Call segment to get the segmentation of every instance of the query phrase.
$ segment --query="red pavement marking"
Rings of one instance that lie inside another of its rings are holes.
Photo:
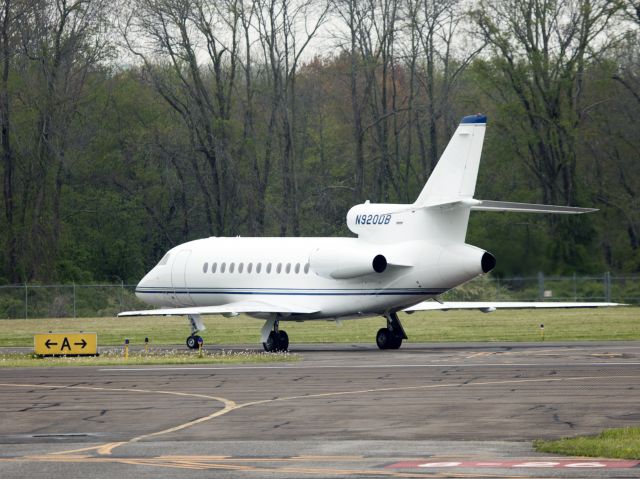
[[[420,468],[431,469],[454,468],[558,468],[581,469],[612,468],[634,468],[640,466],[640,461],[608,460],[527,460],[496,460],[474,461],[410,461],[400,462],[386,466],[387,468],[400,469],[411,469]]]

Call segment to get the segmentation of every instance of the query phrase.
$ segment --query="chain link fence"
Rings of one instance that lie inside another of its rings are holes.
[[[122,311],[136,309],[149,309],[149,306],[139,300],[134,293],[136,285],[122,284],[105,284],[83,285],[74,284],[54,285],[41,285],[31,284],[0,286],[0,318],[5,319],[100,317],[112,317]]]
[[[443,295],[442,300],[457,301],[600,301],[640,304],[640,275],[626,276],[614,276],[606,272],[598,276],[547,276],[542,273],[529,277],[496,278],[490,275],[479,277]],[[73,284],[55,285],[42,285],[28,284],[0,286],[0,319],[94,317],[112,317],[121,311],[141,309],[149,309],[149,305],[142,302],[135,296],[135,285],[121,283],[86,285]]]
[[[535,276],[525,277],[497,278],[490,275],[479,277],[443,295],[443,300],[470,301],[580,301],[589,302],[614,302],[634,304],[640,304],[640,275],[622,276],[612,276],[608,271],[601,275],[583,276],[549,276],[539,273]]]

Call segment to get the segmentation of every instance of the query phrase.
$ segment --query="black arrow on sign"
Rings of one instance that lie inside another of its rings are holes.
[[[51,342],[50,338],[49,340],[48,338],[47,341],[46,340],[45,345],[49,350],[51,346],[59,345],[58,344],[57,342]]]
[[[74,345],[81,345],[81,348],[84,349],[86,347],[87,343],[83,338],[82,341],[78,343],[79,342],[74,343]]]

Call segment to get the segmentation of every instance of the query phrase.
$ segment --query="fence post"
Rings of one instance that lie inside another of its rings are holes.
[[[76,319],[76,289],[75,280],[73,283],[73,318]]]
[[[611,302],[611,276],[609,271],[606,271],[604,275],[604,284],[605,302]]]
[[[542,272],[538,272],[538,280],[539,294],[539,298],[540,300],[544,300],[544,287],[545,289],[544,280],[544,273]]]
[[[28,319],[28,287],[26,282],[24,283],[25,291],[25,319]]]

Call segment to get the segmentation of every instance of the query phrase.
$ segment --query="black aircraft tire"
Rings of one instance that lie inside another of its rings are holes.
[[[266,342],[263,342],[263,346],[266,352],[274,352],[278,350],[279,343],[277,335],[275,331],[271,331],[268,337]]]
[[[186,341],[186,344],[189,349],[196,349],[198,348],[198,344],[197,337],[192,335],[193,336],[189,336]]]
[[[396,336],[392,334],[391,335],[391,342],[389,346],[388,345],[388,349],[398,349],[401,347],[403,339],[401,336]]]
[[[289,339],[287,334],[285,330],[280,330],[278,333],[277,350],[278,351],[286,352],[288,349],[289,343]]]
[[[287,333],[283,329],[277,332],[271,331],[266,342],[263,342],[263,346],[265,351],[270,352],[283,352],[288,350],[289,340]]]
[[[376,341],[377,345],[381,350],[392,349],[399,349],[404,339],[400,336],[395,335],[392,331],[387,328],[381,328],[377,333],[376,337]]]
[[[379,349],[383,350],[385,349],[389,349],[390,337],[390,331],[386,328],[382,328],[377,331],[376,337],[376,343]]]

